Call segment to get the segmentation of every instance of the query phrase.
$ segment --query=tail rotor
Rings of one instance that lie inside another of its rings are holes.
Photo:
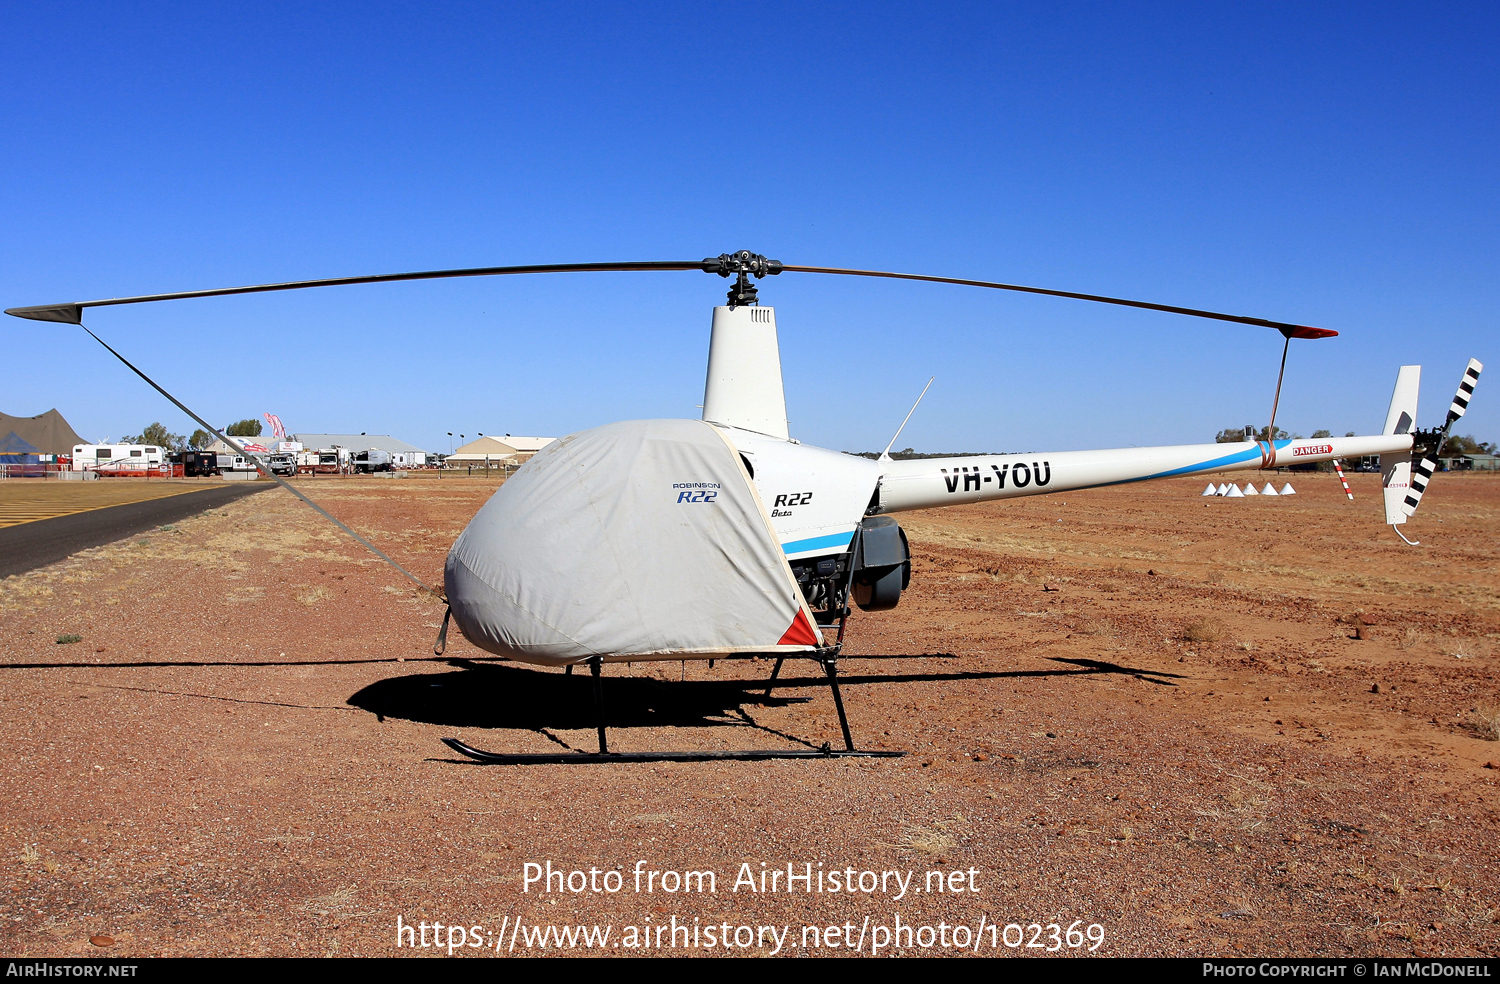
[[[1464,416],[1483,367],[1477,359],[1470,359],[1448,412],[1444,425],[1439,430],[1415,433],[1417,445],[1413,450],[1413,457],[1417,459],[1413,467],[1410,490],[1402,502],[1402,510],[1409,516],[1415,512],[1428,485],[1439,466],[1439,457],[1454,424]]]

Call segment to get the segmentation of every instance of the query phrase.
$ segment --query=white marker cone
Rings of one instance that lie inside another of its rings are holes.
[[[1292,495],[1297,494],[1295,489],[1287,482],[1280,491],[1279,495]]]
[[[1244,494],[1238,486],[1234,484],[1231,484],[1227,493],[1226,492],[1226,497],[1244,497]]]
[[[1273,496],[1278,495],[1274,487],[1271,483],[1267,482],[1261,493],[1263,495]]]
[[[1247,483],[1243,490],[1243,495],[1248,496],[1260,495],[1252,483],[1247,482]]]
[[[1215,496],[1217,492],[1216,486],[1212,483],[1209,483],[1201,495],[1204,497]]]
[[[1221,496],[1226,496],[1228,491],[1228,485],[1220,483],[1216,492],[1216,495]]]

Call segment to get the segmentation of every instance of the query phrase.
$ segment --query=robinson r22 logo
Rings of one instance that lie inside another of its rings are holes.
[[[691,503],[712,502],[716,501],[717,492],[721,487],[720,483],[712,482],[684,482],[672,484],[673,490],[678,490],[677,503]]]

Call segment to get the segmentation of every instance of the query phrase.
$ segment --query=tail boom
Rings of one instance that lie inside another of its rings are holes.
[[[1298,463],[1309,463],[1411,450],[1413,439],[1409,433],[1384,435],[1062,452],[934,458],[883,462],[877,511],[883,513],[1052,493],[1156,479],[1231,471],[1268,469]]]

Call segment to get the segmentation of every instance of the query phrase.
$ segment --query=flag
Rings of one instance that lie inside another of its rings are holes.
[[[278,415],[267,412],[263,414],[272,430],[273,434],[278,441],[284,440],[286,436],[286,432]]]

